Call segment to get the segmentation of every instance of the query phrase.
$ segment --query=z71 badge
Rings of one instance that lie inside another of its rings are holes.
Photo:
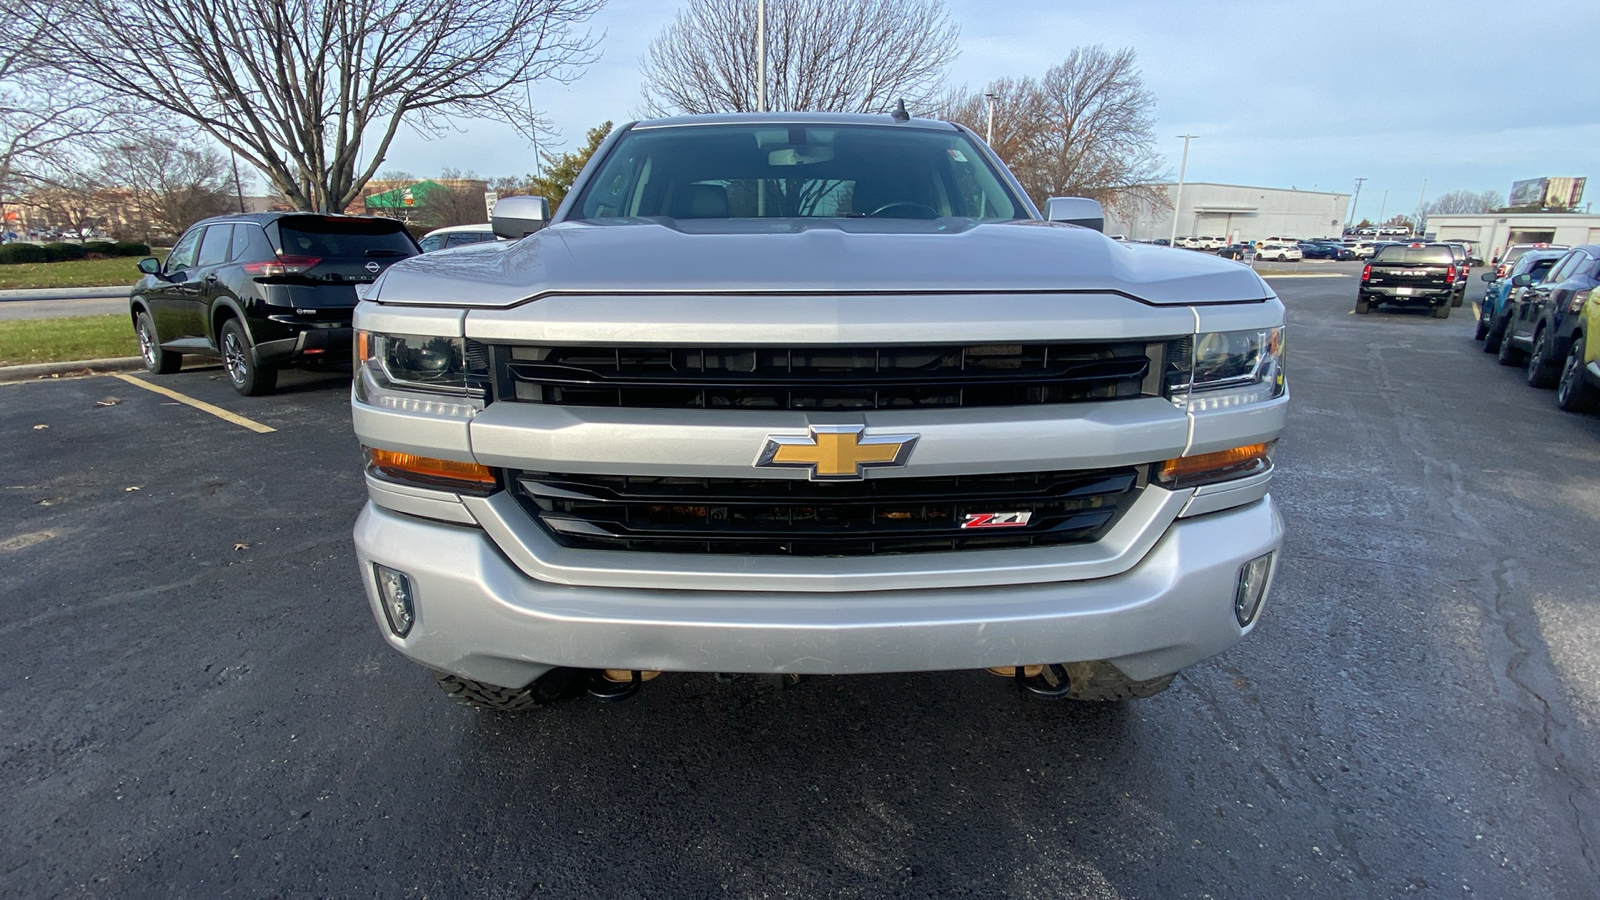
[[[964,529],[986,528],[1021,527],[1028,525],[1032,515],[1032,511],[1019,511],[1015,512],[979,513],[968,513],[960,527]]]

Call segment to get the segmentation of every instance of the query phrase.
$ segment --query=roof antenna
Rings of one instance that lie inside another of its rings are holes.
[[[897,100],[896,108],[891,112],[891,117],[898,122],[905,122],[909,121],[911,117],[906,108],[903,98]]]

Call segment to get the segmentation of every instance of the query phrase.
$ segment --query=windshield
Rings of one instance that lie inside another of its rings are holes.
[[[656,216],[686,219],[809,217],[865,217],[931,219],[949,215],[993,221],[1029,217],[971,141],[962,132],[891,126],[826,126],[755,124],[636,128],[623,135],[585,188],[568,218],[591,219]]]

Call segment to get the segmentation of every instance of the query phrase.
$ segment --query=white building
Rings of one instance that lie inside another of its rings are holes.
[[[1293,238],[1340,237],[1348,210],[1350,194],[1194,182],[1184,184],[1177,216],[1178,237],[1218,236],[1231,243],[1277,237]],[[1125,209],[1107,208],[1105,233],[1124,235],[1127,239],[1144,241],[1171,238],[1173,218],[1172,201],[1178,192],[1175,182],[1147,186],[1164,192],[1165,201],[1135,202]]]
[[[1475,241],[1478,252],[1486,260],[1498,257],[1510,244],[1542,242],[1570,246],[1600,242],[1600,215],[1572,213],[1491,213],[1467,215],[1431,215],[1424,223],[1424,235],[1433,240]]]

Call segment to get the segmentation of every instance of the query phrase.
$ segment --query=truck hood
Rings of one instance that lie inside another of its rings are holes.
[[[753,219],[677,220],[661,218],[559,223],[517,242],[493,242],[419,256],[392,265],[368,292],[367,299],[386,304],[489,308],[509,306],[547,294],[686,294],[1115,292],[1158,306],[1261,301],[1273,293],[1251,268],[1207,254],[1155,246],[1120,244],[1091,229],[1033,220],[979,224],[969,219]]]

